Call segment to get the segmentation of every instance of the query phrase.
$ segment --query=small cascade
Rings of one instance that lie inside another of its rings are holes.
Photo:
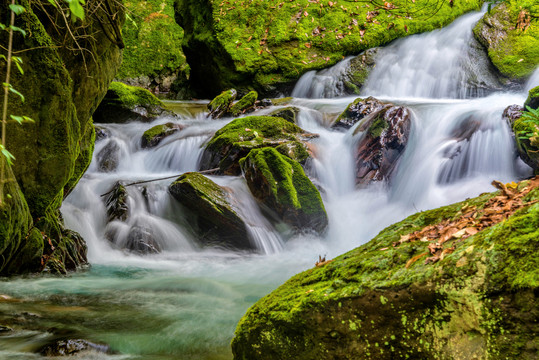
[[[527,92],[528,92],[535,87],[539,86],[539,68],[537,68],[531,76],[526,83],[525,90]]]
[[[263,215],[256,201],[251,194],[244,179],[233,177],[218,178],[220,177],[211,177],[215,182],[230,189],[232,205],[237,213],[245,222],[248,226],[248,231],[250,239],[254,248],[258,249],[263,254],[272,254],[280,252],[283,248],[283,242],[280,236],[275,230],[267,219]]]
[[[306,73],[299,79],[292,92],[291,96],[298,98],[330,98],[340,96],[345,93],[345,86],[343,78],[349,68],[349,64],[352,57],[348,57],[332,67],[318,71],[313,70]]]
[[[374,96],[441,98],[452,98],[460,99],[487,95],[490,89],[496,89],[500,87],[495,77],[490,74],[488,60],[483,52],[478,51],[478,45],[473,37],[472,29],[474,25],[482,16],[484,12],[475,12],[461,17],[445,28],[428,33],[410,36],[396,41],[389,46],[380,50],[379,58],[374,69],[371,73],[362,93]]]

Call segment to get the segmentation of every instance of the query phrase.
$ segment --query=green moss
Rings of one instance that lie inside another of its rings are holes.
[[[174,74],[186,79],[189,69],[184,55],[181,48],[183,37],[183,29],[174,21],[174,13],[173,0],[149,0],[144,2],[136,1],[129,1],[123,2],[128,12],[128,17],[122,29],[125,46],[122,63],[117,76],[120,79],[136,78],[142,76],[153,78]]]
[[[117,103],[127,108],[133,108],[137,106],[159,106],[163,107],[164,105],[157,97],[147,90],[139,87],[131,86],[118,82],[112,82],[106,95],[108,99],[113,99],[117,101]]]
[[[316,188],[305,174],[300,164],[286,156],[281,155],[275,148],[266,147],[259,149],[254,149],[249,152],[248,156],[240,160],[240,165],[244,172],[250,189],[254,196],[280,216],[284,222],[301,229],[306,228],[322,232],[327,225],[327,217],[321,197]]]
[[[331,359],[341,353],[343,359],[370,358],[366,351],[372,343],[385,344],[387,356],[372,358],[422,358],[426,359],[461,358],[472,354],[479,358],[526,358],[535,354],[536,349],[519,345],[516,339],[523,338],[529,341],[533,339],[538,326],[531,320],[537,313],[537,301],[533,294],[539,286],[539,264],[534,250],[539,244],[539,205],[535,204],[539,197],[539,189],[535,189],[524,199],[531,204],[514,214],[506,220],[465,239],[449,241],[444,248],[455,247],[453,252],[434,264],[426,264],[422,256],[410,264],[410,259],[422,254],[428,255],[428,242],[415,241],[393,246],[402,236],[448,219],[461,217],[463,207],[476,206],[480,212],[487,200],[500,193],[487,194],[456,204],[416,214],[387,228],[367,244],[338,257],[332,262],[322,267],[316,267],[297,275],[253,306],[238,325],[232,345],[236,359],[256,358],[315,359],[322,354]],[[327,335],[331,330],[339,334],[339,342],[329,341]],[[347,324],[362,324],[359,334]]]
[[[229,72],[216,71],[211,74],[222,82],[227,82],[242,86],[251,83],[254,76],[256,89],[266,91],[276,84],[282,84],[297,78],[308,70],[324,68],[334,64],[347,55],[355,55],[367,49],[385,44],[397,38],[442,27],[467,11],[479,9],[483,2],[479,0],[464,0],[442,3],[435,7],[429,0],[417,0],[413,2],[402,0],[391,1],[397,8],[390,11],[380,8],[374,8],[371,4],[351,1],[337,2],[298,0],[290,2],[256,0],[247,2],[238,0],[226,2],[207,0],[201,3],[190,0],[178,0],[177,7],[178,20],[186,32],[184,44],[188,58],[194,62],[210,49],[215,54],[224,53],[231,59],[227,61]],[[205,67],[193,68],[193,76],[200,72],[223,68],[223,56],[218,59],[208,59]],[[380,13],[371,21],[367,21],[367,13],[375,10]]]
[[[297,107],[289,106],[287,107],[281,108],[274,111],[269,114],[269,116],[278,117],[282,118],[292,123],[296,123],[297,121],[296,120],[299,113],[299,109]]]
[[[297,141],[291,141],[279,145],[275,148],[279,153],[301,163],[308,159],[310,155],[309,154],[307,147],[304,143]]]
[[[216,118],[220,117],[226,114],[232,102],[235,100],[237,93],[235,89],[230,89],[225,91],[224,91],[213,99],[208,105],[208,109],[213,117]]]
[[[476,25],[474,32],[477,38],[487,47],[489,56],[496,68],[504,75],[513,79],[523,79],[531,74],[536,68],[539,61],[539,23],[537,19],[539,15],[539,9],[537,5],[534,1],[508,0],[497,6]],[[530,25],[524,32],[516,27],[521,11],[527,12],[531,17]]]
[[[531,107],[533,109],[538,109],[539,107],[539,86],[530,90],[527,98],[524,104],[524,108],[527,109],[527,107]]]
[[[381,136],[382,132],[389,126],[387,122],[388,121],[385,121],[383,117],[379,117],[374,121],[368,129],[369,134],[373,137],[375,138]]]
[[[238,116],[244,112],[246,110],[252,107],[255,103],[258,97],[258,93],[255,91],[251,91],[232,106],[230,108],[230,113],[234,116]]]

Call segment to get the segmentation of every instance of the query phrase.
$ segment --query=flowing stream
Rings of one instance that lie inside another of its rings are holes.
[[[354,185],[354,129],[346,132],[331,130],[328,125],[357,97],[343,95],[339,79],[348,60],[321,73],[311,72],[298,81],[292,105],[300,108],[299,126],[321,136],[313,141],[316,157],[308,172],[321,191],[329,218],[329,229],[323,237],[306,235],[290,238],[265,219],[241,177],[210,177],[216,182],[231,189],[236,209],[249,225],[250,239],[259,251],[255,254],[198,246],[185,210],[166,192],[171,179],[128,187],[131,216],[126,222],[107,223],[103,195],[118,180],[130,182],[169,177],[197,169],[204,145],[213,133],[233,119],[209,120],[199,110],[201,103],[176,103],[182,110],[179,118],[161,118],[151,123],[108,124],[102,126],[109,136],[97,142],[91,167],[61,208],[66,225],[79,232],[87,241],[91,269],[64,277],[36,276],[7,279],[0,282],[0,301],[0,324],[17,322],[16,330],[0,337],[0,359],[41,359],[34,352],[50,340],[57,338],[82,338],[98,343],[109,344],[114,354],[84,354],[83,359],[231,359],[229,344],[238,320],[253,303],[293,275],[313,266],[319,255],[331,258],[366,242],[387,226],[413,213],[451,203],[492,190],[490,183],[493,179],[508,182],[531,175],[530,169],[517,159],[510,129],[501,116],[505,106],[524,103],[526,92],[510,93],[492,90],[498,85],[483,64],[471,66],[466,57],[474,53],[471,29],[482,14],[472,13],[462,17],[445,29],[400,40],[383,49],[362,96],[374,95],[382,100],[410,107],[413,119],[409,143],[389,182],[375,184],[359,189]],[[159,254],[142,256],[119,250],[134,229],[152,234],[163,251]],[[141,149],[141,134],[154,125],[172,121],[186,127],[151,149]],[[99,162],[118,153],[116,170],[104,173]],[[539,85],[539,72],[535,72],[525,88]]]

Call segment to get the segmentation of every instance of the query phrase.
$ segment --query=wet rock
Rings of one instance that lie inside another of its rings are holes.
[[[410,111],[404,107],[385,105],[384,107],[375,111],[363,119],[362,122],[356,130],[354,134],[362,133],[356,148],[356,184],[361,185],[366,185],[374,181],[381,181],[388,180],[407,144],[411,126],[411,120]]]
[[[165,109],[163,103],[149,91],[145,89],[127,85],[119,82],[112,82],[104,98],[96,110],[93,115],[94,122],[99,123],[123,123],[135,121],[149,122],[160,116],[168,115],[173,117],[173,113]]]
[[[285,143],[297,141],[303,143],[309,139],[318,136],[306,132],[297,126],[281,118],[266,116],[249,116],[232,121],[217,132],[208,143],[204,151],[201,162],[201,169],[206,170],[218,168],[220,173],[227,175],[240,175],[241,172],[239,164],[239,160],[247,155],[252,149],[264,147],[276,147]]]
[[[128,193],[123,183],[124,182],[117,181],[113,186],[111,190],[107,195],[105,201],[107,214],[107,218],[108,222],[117,220],[122,221],[126,221],[128,217],[129,213],[128,200]]]
[[[174,182],[169,186],[169,191],[173,197],[196,216],[197,220],[199,239],[204,245],[213,246],[230,247],[238,249],[253,249],[248,237],[247,227],[245,223],[233,208],[228,197],[226,190],[215,183],[208,178],[198,173],[190,172],[182,175]]]
[[[54,357],[63,356],[70,356],[78,354],[82,352],[90,351],[97,352],[106,353],[110,352],[110,347],[107,345],[94,343],[83,339],[68,339],[64,340],[59,340],[55,342],[44,347],[39,351],[41,355],[46,356]]]
[[[0,334],[9,333],[7,332],[11,332],[14,330],[11,328],[6,326],[0,325]]]
[[[373,97],[369,97],[365,99],[360,98],[356,99],[353,103],[349,104],[345,111],[340,115],[332,126],[334,128],[338,128],[347,130],[364,118],[368,115],[383,108],[386,104]]]
[[[524,110],[524,107],[523,107],[519,105],[510,105],[504,110],[503,114],[503,118],[512,126],[512,125],[515,121],[521,117]]]
[[[96,142],[107,138],[110,136],[110,131],[107,129],[97,125],[95,125],[95,135],[96,133],[95,140]]]
[[[120,160],[120,146],[116,140],[112,139],[102,148],[96,156],[98,170],[102,172],[114,172],[118,167]]]
[[[276,98],[270,99],[272,105],[277,106],[284,106],[289,104],[293,99],[292,97],[284,97],[282,98]]]
[[[257,200],[277,215],[278,219],[287,224],[297,231],[308,231],[323,232],[328,224],[328,218],[319,192],[304,172],[299,163],[281,154],[274,148],[267,147],[251,150],[246,158],[241,160],[242,169],[250,191]]]
[[[185,128],[182,125],[173,123],[165,123],[167,124],[157,125],[144,132],[141,139],[141,148],[149,148],[157,146],[163,139]]]
[[[282,118],[292,123],[297,124],[297,117],[300,111],[297,107],[289,106],[290,107],[285,107],[274,111],[267,115],[269,116]]]
[[[230,89],[225,91],[224,91],[213,99],[208,105],[209,112],[208,117],[215,119],[221,118],[223,116],[228,112],[230,106],[235,99],[237,95],[237,91],[234,89]]]
[[[355,94],[359,94],[363,86],[366,82],[370,73],[375,66],[379,48],[372,48],[365,51],[359,55],[351,59],[343,80],[344,86],[349,93]]]
[[[156,254],[162,251],[160,244],[156,240],[151,231],[151,230],[143,226],[136,225],[131,228],[125,244],[124,248],[130,251],[145,255],[148,254]]]
[[[459,122],[458,126],[455,127],[450,133],[453,138],[458,141],[469,140],[475,132],[479,130],[481,126],[481,121],[476,119],[472,114],[465,119]]]

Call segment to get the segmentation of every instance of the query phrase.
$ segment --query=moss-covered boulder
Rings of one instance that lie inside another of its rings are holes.
[[[359,94],[366,82],[370,73],[375,67],[378,52],[379,48],[373,48],[365,51],[359,55],[351,59],[348,68],[345,73],[343,79],[343,83],[348,93]]]
[[[297,117],[299,113],[299,108],[292,106],[288,106],[273,111],[267,115],[269,116],[282,118],[292,123],[297,124]]]
[[[411,113],[408,108],[381,102],[373,98],[357,99],[339,116],[334,126],[346,129],[356,123],[360,122],[354,131],[357,141],[355,156],[356,162],[356,185],[366,185],[374,181],[385,181],[389,179],[407,145],[411,127]]]
[[[185,173],[170,185],[169,190],[172,196],[191,212],[195,214],[198,228],[197,234],[201,243],[207,246],[214,246],[246,250],[253,249],[248,233],[246,224],[243,220],[237,213],[232,206],[226,190],[218,185],[208,178],[198,173],[193,172],[191,173]]]
[[[296,125],[289,122],[283,119],[269,116],[250,116],[234,120],[215,133],[206,146],[201,161],[201,170],[218,168],[220,172],[229,175],[238,175],[241,173],[239,164],[239,160],[244,157],[254,148],[268,147],[275,147],[290,142],[303,142],[317,135],[307,133]],[[295,159],[299,161],[304,161],[305,152],[299,152],[302,158]]]
[[[232,116],[236,117],[249,111],[254,110],[254,105],[258,98],[258,93],[255,91],[250,91],[250,92],[241,98],[241,99],[231,106],[229,111]]]
[[[234,87],[242,91],[254,88],[261,94],[273,93],[279,85],[288,84],[294,81],[307,71],[329,67],[349,55],[356,55],[368,49],[388,43],[397,38],[442,27],[467,11],[478,10],[484,2],[480,0],[441,1],[439,6],[433,7],[430,0],[396,0],[377,6],[367,3],[299,0],[293,1],[247,1],[234,0],[226,2],[211,0],[176,0],[176,20],[184,30],[183,49],[191,68],[189,83],[200,96],[213,96],[224,89]]]
[[[539,265],[535,250],[539,243],[539,191],[536,180],[506,187],[504,191],[490,194],[438,209],[418,213],[384,230],[368,243],[334,259],[297,275],[255,304],[239,322],[232,345],[235,360],[260,359],[401,359],[534,359],[539,349],[537,341],[539,310],[537,293],[539,288]],[[511,212],[493,209],[509,204]]]
[[[383,108],[386,104],[373,97],[369,97],[365,99],[358,98],[348,105],[346,109],[341,113],[337,119],[331,126],[335,128],[339,128],[347,130],[368,115]]]
[[[298,231],[309,230],[322,233],[328,225],[328,218],[320,195],[317,189],[305,174],[300,164],[294,160],[279,153],[276,149],[269,147],[251,150],[247,157],[243,158],[240,162],[246,181],[253,196],[266,207],[275,213],[280,220]]]
[[[534,71],[539,63],[539,23],[536,19],[539,15],[539,8],[534,1],[507,0],[496,6],[480,20],[474,29],[474,35],[483,45],[488,50],[488,54],[492,62],[502,75],[510,79],[523,81]]]
[[[529,107],[533,109],[539,109],[539,87],[536,87],[530,90],[527,98],[524,104],[524,108],[526,109]]]
[[[224,91],[213,99],[208,105],[208,109],[209,113],[208,115],[214,119],[219,118],[223,116],[228,112],[229,108],[234,100],[235,100],[238,92],[234,89],[229,89]]]
[[[144,132],[141,138],[141,148],[149,148],[157,146],[163,139],[185,128],[182,125],[173,123],[165,123],[167,124],[157,125],[149,129]]]
[[[145,88],[155,93],[163,94],[170,98],[185,98],[189,96],[189,91],[187,83],[189,68],[182,50],[181,45],[183,38],[183,30],[174,20],[174,0],[149,0],[144,2],[130,0],[123,2],[129,15],[122,28],[122,33],[125,45],[122,63],[116,78],[127,84]]]
[[[164,109],[164,104],[154,95],[149,91],[143,88],[128,85],[118,82],[112,82],[104,98],[94,113],[93,118],[96,123],[122,123],[134,121],[139,121],[148,122],[162,115],[172,115],[172,113]]]
[[[76,50],[77,46],[66,29],[51,25],[51,20],[63,18],[57,9],[51,6],[48,1],[20,1],[27,11],[16,17],[16,26],[26,31],[26,38],[19,31],[14,34],[14,47],[23,61],[24,75],[13,71],[10,84],[25,96],[26,101],[22,104],[17,97],[10,97],[8,114],[29,116],[35,122],[22,124],[10,123],[7,127],[7,147],[16,157],[13,173],[23,195],[18,206],[21,211],[12,213],[12,224],[18,224],[19,230],[12,229],[11,237],[3,239],[8,246],[0,252],[3,263],[3,275],[39,269],[57,254],[79,248],[82,252],[72,258],[80,266],[85,255],[84,250],[76,244],[78,240],[64,231],[58,210],[64,197],[76,184],[88,166],[91,160],[95,135],[91,116],[104,95],[120,64],[121,35],[113,31],[123,23],[123,10],[117,2],[107,0],[103,3],[86,4],[87,17],[72,28],[83,53]],[[10,13],[7,2],[1,2],[0,7],[0,23],[7,24]],[[104,32],[101,19],[110,17],[107,28],[113,32]],[[0,32],[0,43],[7,44],[7,32]],[[21,202],[26,202],[32,221],[28,222],[27,215]],[[57,256],[59,260],[65,268],[66,256]],[[0,67],[0,77],[5,78],[5,67]],[[50,242],[56,250],[44,248]],[[47,219],[48,226],[43,225],[42,219]],[[25,234],[21,242],[17,234]],[[26,251],[35,255],[25,256]],[[45,257],[36,256],[42,252]]]

